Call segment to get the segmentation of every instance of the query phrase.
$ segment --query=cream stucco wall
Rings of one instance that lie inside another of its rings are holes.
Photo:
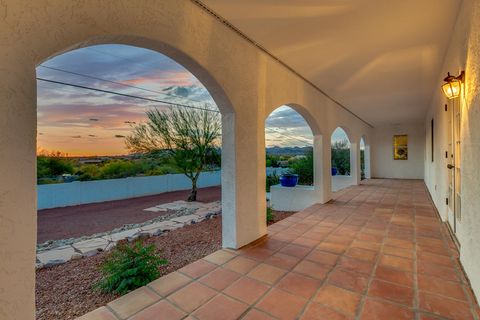
[[[377,127],[372,130],[373,141],[371,147],[371,175],[375,178],[392,178],[415,179],[423,179],[424,175],[423,165],[424,157],[424,138],[425,132],[423,124],[417,125],[394,125],[386,127]],[[408,134],[408,160],[393,160],[393,135]]]
[[[444,65],[438,77],[438,83],[439,89],[434,93],[430,107],[425,119],[425,125],[428,129],[425,141],[426,149],[430,150],[431,137],[430,130],[430,122],[433,117],[435,124],[434,138],[435,144],[434,162],[429,151],[425,160],[425,181],[442,219],[446,220],[447,210],[445,202],[448,189],[448,173],[446,166],[445,150],[447,152],[447,130],[449,130],[447,114],[444,108],[446,103],[451,111],[452,101],[447,101],[441,92],[440,87],[447,72],[458,75],[462,69],[466,71],[466,82],[462,96],[453,102],[461,104],[462,113],[461,134],[461,188],[462,192],[461,209],[461,219],[457,221],[456,236],[460,244],[460,259],[470,281],[477,298],[480,297],[480,188],[479,180],[480,176],[480,34],[480,2],[473,0],[464,0],[445,60]]]
[[[223,246],[237,248],[264,235],[266,231],[265,220],[265,157],[264,122],[268,114],[280,105],[293,104],[309,122],[319,145],[316,156],[323,164],[322,174],[316,174],[316,181],[320,178],[320,201],[330,200],[330,133],[338,126],[347,127],[356,140],[363,135],[370,141],[370,127],[343,109],[197,6],[187,0],[150,1],[106,0],[65,1],[61,0],[43,1],[5,0],[0,2],[0,147],[2,153],[0,160],[0,287],[0,319],[34,319],[34,268],[36,233],[35,164],[36,138],[36,92],[35,67],[44,60],[67,50],[99,43],[118,43],[140,46],[167,54],[192,72],[209,90],[222,112],[223,118],[222,198],[223,204]]]

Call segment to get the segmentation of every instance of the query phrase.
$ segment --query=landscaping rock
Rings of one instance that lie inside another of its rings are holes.
[[[105,250],[109,243],[110,242],[103,238],[95,238],[93,239],[87,240],[75,243],[72,246],[77,250],[83,254],[89,256]]]
[[[122,240],[128,238],[132,237],[137,233],[141,231],[139,228],[134,228],[136,229],[131,229],[124,231],[116,233],[113,233],[109,235],[102,237],[103,238],[111,242],[113,241],[114,242]]]
[[[49,240],[41,244],[37,245],[37,254],[42,255],[42,259],[37,262],[38,265],[50,265],[62,263],[74,259],[79,259],[83,257],[96,255],[98,252],[110,250],[115,247],[118,241],[126,240],[131,242],[139,238],[145,239],[153,236],[157,236],[169,231],[181,228],[186,225],[194,224],[221,214],[221,202],[217,201],[209,203],[180,201],[165,204],[145,209],[146,210],[154,208],[159,211],[171,211],[173,212],[158,217],[142,223],[128,224],[110,231],[82,237],[57,240],[53,241]]]
[[[189,215],[173,218],[172,221],[180,223],[188,224],[192,224],[190,223],[199,221],[200,217],[194,214],[190,214],[192,215]]]
[[[83,255],[79,253],[74,253],[71,257],[70,259],[73,260],[77,260],[83,258]]]
[[[63,263],[70,260],[72,256],[75,252],[74,250],[75,249],[70,246],[63,246],[65,247],[60,247],[56,249],[42,252],[38,254],[37,253],[37,257],[38,261],[44,265],[53,264]]]

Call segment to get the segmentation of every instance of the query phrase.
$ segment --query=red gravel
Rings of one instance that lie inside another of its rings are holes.
[[[101,293],[92,289],[93,284],[101,278],[99,267],[108,253],[102,253],[95,256],[72,261],[61,265],[37,270],[36,275],[36,320],[45,320],[73,319],[108,303],[116,298],[117,296]],[[166,265],[160,267],[161,275],[165,275],[216,251],[221,248],[221,217],[213,217],[212,219],[178,229],[161,236],[149,238],[146,243],[154,243],[161,252],[163,257],[170,262]],[[293,213],[279,212],[276,216],[276,222],[291,215]]]
[[[186,190],[166,193],[150,196],[98,203],[58,208],[51,209],[39,210],[37,216],[38,229],[37,234],[37,242],[42,243],[48,240],[56,240],[82,236],[109,231],[127,224],[139,223],[144,222],[164,214],[164,212],[154,212],[142,211],[145,209],[160,204],[187,199],[190,191]],[[221,186],[213,187],[198,189],[198,201],[205,202],[213,202],[221,199]]]

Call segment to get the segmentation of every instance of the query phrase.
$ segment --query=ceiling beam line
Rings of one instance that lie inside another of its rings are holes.
[[[217,20],[240,36],[252,45],[263,52],[271,58],[278,62],[281,65],[311,86],[316,90],[340,107],[373,129],[373,125],[372,125],[353,112],[347,107],[331,96],[312,82],[305,77],[293,68],[268,50],[260,44],[248,36],[236,27],[226,19],[210,8],[200,0],[189,0],[193,3],[202,9]]]

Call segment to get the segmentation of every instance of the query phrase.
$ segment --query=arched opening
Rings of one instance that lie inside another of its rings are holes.
[[[295,105],[283,105],[271,112],[265,121],[266,169],[266,186],[268,206],[279,214],[285,212],[293,212],[301,210],[316,202],[322,201],[318,196],[318,192],[323,187],[319,184],[321,172],[318,167],[321,162],[318,158],[321,154],[319,143],[321,137],[316,126],[310,125],[311,121],[304,109]]]
[[[332,186],[332,191],[335,192],[347,187],[353,184],[351,173],[354,166],[351,160],[351,142],[345,130],[341,127],[337,127],[332,133],[331,138],[331,164]]]
[[[54,314],[58,318],[76,317],[95,309],[100,301],[106,303],[115,296],[94,290],[85,290],[85,286],[93,287],[101,275],[98,269],[118,242],[140,238],[162,250],[162,256],[168,260],[168,264],[160,267],[158,276],[171,272],[222,247],[221,195],[220,186],[222,181],[235,182],[234,178],[222,176],[220,170],[221,162],[234,146],[231,129],[225,136],[219,109],[228,110],[228,106],[219,107],[209,91],[196,76],[180,64],[159,52],[133,46],[109,44],[85,47],[56,56],[37,66],[37,136],[38,209],[38,233],[37,258],[37,308],[40,312],[39,319],[45,319]],[[158,129],[162,124],[171,131],[157,137],[152,130],[143,135],[135,135],[149,128]],[[194,179],[199,192],[197,201],[185,201],[192,193]],[[203,154],[207,160],[198,165],[198,152],[201,146],[209,150]],[[222,136],[230,145],[222,150]],[[173,143],[167,144],[167,133],[174,139]],[[232,120],[232,113],[227,111],[228,122]],[[190,245],[196,236],[197,247]],[[184,112],[172,118],[179,109]],[[165,139],[153,144],[152,139]],[[211,142],[206,143],[207,130]],[[215,94],[220,95],[219,90],[214,88]],[[236,174],[230,171],[226,175]]]

